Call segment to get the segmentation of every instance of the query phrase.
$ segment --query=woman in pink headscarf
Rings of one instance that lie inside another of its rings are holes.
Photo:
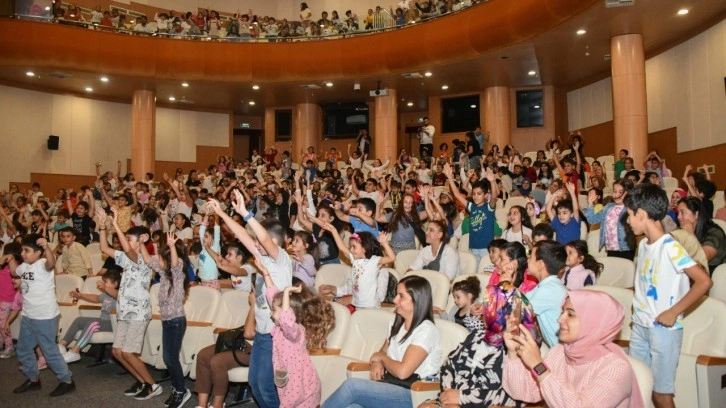
[[[551,408],[599,407],[644,408],[636,377],[623,350],[612,342],[622,326],[624,310],[610,295],[595,291],[580,290],[569,292],[562,306],[563,312],[559,319],[560,328],[559,335],[560,344],[552,348],[543,361],[539,348],[527,329],[521,328],[517,334],[514,327],[508,327],[504,337],[508,353],[504,363],[503,386],[507,393],[515,400],[534,403],[543,400]]]
[[[670,217],[680,228],[680,225],[678,219],[678,203],[681,199],[687,196],[687,192],[680,188],[677,188],[671,193],[669,209],[666,216]]]

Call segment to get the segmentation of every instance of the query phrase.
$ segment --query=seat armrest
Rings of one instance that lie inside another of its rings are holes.
[[[78,304],[71,302],[57,302],[58,306],[70,307],[75,306]]]
[[[335,355],[340,355],[341,351],[340,349],[312,349],[314,350],[309,350],[309,355],[312,356],[316,356]]]
[[[726,365],[726,358],[721,357],[717,357],[705,355],[699,355],[697,358],[697,364],[700,365],[712,366],[719,365]]]
[[[360,362],[352,362],[348,364],[347,369],[349,371],[357,372],[358,371],[370,371],[371,367],[372,366],[368,363]]]
[[[212,325],[212,323],[210,322],[194,321],[188,321],[186,324],[187,327],[211,327]]]
[[[629,340],[617,339],[616,338],[613,342],[621,347],[629,347]]]
[[[81,305],[77,308],[79,308],[79,310],[101,310],[101,306],[99,305]]]
[[[440,391],[440,381],[415,381],[411,386],[411,391],[420,392]]]
[[[437,315],[440,315],[444,313],[443,310],[435,306],[433,308],[433,313]]]
[[[161,318],[160,314],[152,314],[152,315],[151,319],[154,320],[161,320]],[[187,324],[188,326],[188,323]]]
[[[383,308],[395,308],[395,304],[386,302],[381,302],[380,307]]]

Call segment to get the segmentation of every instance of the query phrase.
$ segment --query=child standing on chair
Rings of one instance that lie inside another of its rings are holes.
[[[133,226],[123,233],[119,226],[117,212],[113,215],[112,224],[124,251],[118,251],[109,247],[106,232],[106,213],[100,207],[97,211],[97,216],[100,226],[100,241],[101,251],[107,255],[114,257],[116,264],[123,269],[117,302],[117,319],[118,323],[114,334],[113,355],[137,381],[123,394],[139,400],[149,399],[162,393],[162,387],[158,385],[149,372],[145,364],[139,357],[142,349],[144,336],[151,317],[151,304],[149,291],[152,275],[152,270],[144,260],[140,252],[140,247],[150,240],[150,232],[147,227]]]
[[[23,300],[22,317],[18,342],[17,353],[23,373],[28,378],[22,385],[12,391],[17,394],[40,389],[39,372],[34,350],[39,345],[48,364],[57,377],[59,384],[49,396],[60,396],[75,390],[75,385],[72,379],[72,375],[55,342],[60,311],[55,293],[55,277],[54,273],[55,257],[46,239],[37,234],[28,234],[21,240],[23,264],[18,265],[14,258],[8,259],[11,273],[20,277]]]
[[[479,181],[474,183],[471,190],[472,198],[470,202],[460,191],[454,180],[453,169],[446,163],[444,170],[453,194],[457,201],[466,208],[469,213],[470,223],[470,237],[469,245],[471,253],[476,257],[476,265],[480,264],[483,257],[488,254],[488,247],[494,236],[495,214],[495,210],[499,192],[494,174],[491,170],[487,170],[486,180]]]
[[[140,246],[144,261],[160,276],[159,297],[159,307],[162,323],[162,338],[163,360],[169,372],[173,389],[171,394],[165,402],[165,406],[171,408],[178,408],[184,405],[191,396],[191,392],[185,386],[184,374],[179,358],[186,327],[186,317],[183,303],[189,292],[189,275],[186,271],[189,261],[183,241],[177,238],[174,233],[168,231],[165,245],[161,246],[158,255],[150,256],[144,245]]]
[[[321,393],[321,382],[307,350],[325,348],[327,336],[334,326],[334,315],[332,306],[320,297],[314,296],[305,286],[289,286],[282,292],[276,287],[267,270],[256,258],[255,263],[266,281],[268,302],[272,307],[271,317],[276,326],[272,329],[273,343],[273,366],[275,370],[275,380],[280,400],[280,408],[315,408],[320,405]]]
[[[645,238],[640,241],[638,250],[633,307],[633,324],[630,345],[630,355],[642,361],[651,368],[654,376],[653,403],[657,408],[674,407],[675,380],[683,333],[683,313],[709,291],[712,284],[707,272],[698,264],[690,258],[682,246],[669,234],[665,233],[660,221],[665,217],[669,202],[667,195],[659,186],[646,183],[637,185],[628,195],[625,201],[628,216],[628,223],[636,235],[644,234]],[[689,285],[689,279],[693,281],[693,285]]]
[[[254,218],[254,214],[246,208],[243,195],[237,190],[233,190],[233,208],[251,228],[257,239],[252,237],[243,226],[239,224],[223,211],[218,201],[210,200],[208,205],[229,228],[239,240],[261,263],[268,271],[272,280],[277,288],[285,288],[291,285],[292,279],[292,260],[282,247],[285,241],[285,230],[279,221],[275,219],[268,219],[261,223]],[[266,285],[262,276],[258,276],[254,283],[257,296],[255,311],[256,324],[254,342],[254,346],[250,357],[249,382],[254,397],[260,408],[277,408],[280,403],[276,387],[274,381],[272,331],[274,324],[271,318],[271,306],[266,299]]]

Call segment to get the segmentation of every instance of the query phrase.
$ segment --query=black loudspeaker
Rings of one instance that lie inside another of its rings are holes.
[[[59,150],[59,136],[51,135],[48,137],[47,144],[47,148],[50,150]]]

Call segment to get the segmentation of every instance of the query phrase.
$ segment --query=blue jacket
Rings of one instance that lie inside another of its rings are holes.
[[[604,222],[607,218],[608,212],[612,210],[616,205],[613,201],[604,206],[603,210],[596,214],[594,212],[594,207],[590,206],[582,210],[589,225],[601,223],[600,230],[600,242],[599,249],[602,249],[605,245],[605,234],[606,230]],[[618,243],[621,251],[635,250],[634,237],[627,224],[627,217],[628,217],[626,209],[623,210],[620,216],[620,222],[618,223],[617,234]]]

